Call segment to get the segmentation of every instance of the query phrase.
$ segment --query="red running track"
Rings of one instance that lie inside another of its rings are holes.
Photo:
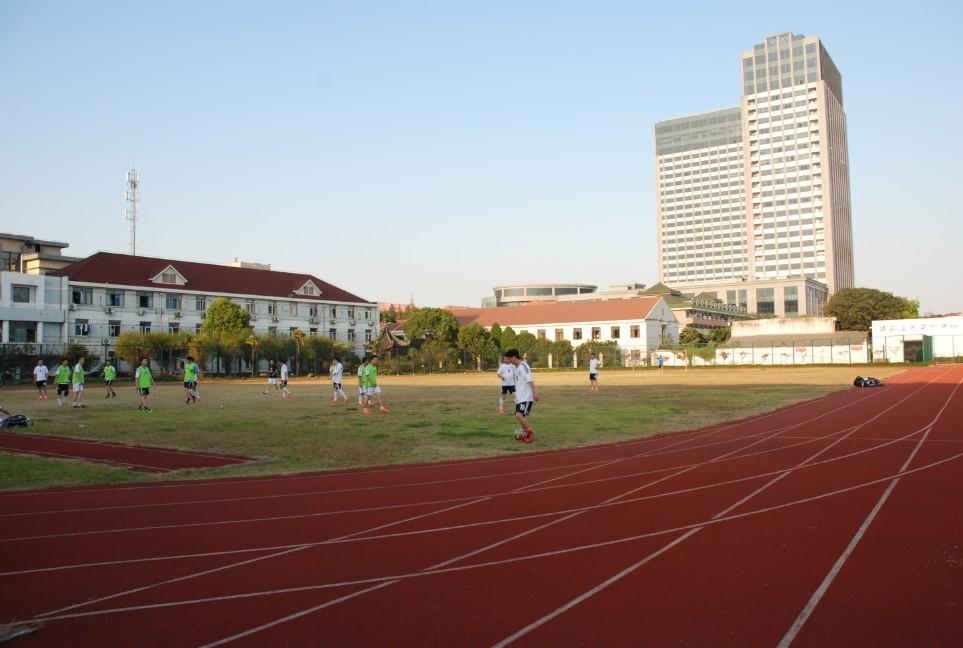
[[[50,436],[24,433],[0,432],[0,451],[35,455],[50,458],[64,458],[92,462],[144,472],[163,473],[181,469],[218,467],[248,462],[250,458],[234,455],[206,453],[92,440]]]
[[[963,469],[963,366],[908,370],[881,389],[847,391],[731,424],[613,445],[465,462],[253,480],[197,482],[0,494],[0,609],[5,619],[45,624],[17,645],[244,646],[317,645],[625,645],[803,646],[958,645],[963,637]]]

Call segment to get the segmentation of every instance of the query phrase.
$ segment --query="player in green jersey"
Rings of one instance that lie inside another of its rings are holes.
[[[150,393],[150,388],[155,385],[151,373],[149,365],[149,358],[143,357],[135,373],[135,383],[139,396],[139,403],[138,410],[148,412],[152,411],[148,406],[148,401]]]
[[[58,368],[56,377],[57,393],[57,399],[60,406],[65,405],[64,400],[68,395],[70,390],[71,376],[71,371],[68,358],[63,358]]]
[[[366,395],[370,404],[372,396],[375,398],[379,407],[379,412],[383,414],[391,411],[383,405],[382,392],[377,380],[377,375],[378,355],[374,353],[371,357],[364,373]],[[371,414],[370,410],[366,407],[362,412],[364,414]]]
[[[103,371],[103,378],[106,390],[105,398],[109,398],[116,397],[116,392],[113,387],[113,383],[116,378],[117,371],[111,360],[107,359],[105,363]]]
[[[83,408],[87,407],[82,403],[85,380],[85,371],[84,369],[85,357],[81,355],[73,369],[72,382],[73,400],[72,407],[77,408]]]
[[[184,365],[183,385],[185,390],[185,405],[192,402],[196,403],[199,397],[197,391],[197,384],[200,374],[200,369],[193,356],[187,356]]]

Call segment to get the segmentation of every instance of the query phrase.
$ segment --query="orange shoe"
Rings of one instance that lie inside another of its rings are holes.
[[[501,415],[504,415],[504,408],[499,408],[498,412],[500,416]]]
[[[390,411],[389,409],[385,407],[381,407],[379,410],[379,412],[383,414],[391,412]]]
[[[525,434],[522,441],[527,444],[531,444],[534,439],[534,432],[532,428],[525,429]]]
[[[368,409],[366,408],[362,410],[362,414],[369,415],[371,414],[371,411]]]

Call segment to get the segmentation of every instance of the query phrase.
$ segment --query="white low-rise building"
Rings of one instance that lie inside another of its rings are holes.
[[[62,311],[66,328],[62,341],[109,346],[114,338],[125,332],[199,332],[208,306],[217,298],[226,297],[250,313],[253,331],[283,336],[298,328],[304,333],[326,336],[349,345],[359,354],[378,333],[378,305],[307,274],[239,267],[100,252],[55,272],[53,276],[36,278],[70,283]]]
[[[679,322],[662,296],[651,295],[628,299],[582,302],[533,303],[514,307],[482,308],[448,308],[462,325],[477,323],[489,330],[496,323],[503,329],[510,326],[516,333],[529,332],[538,338],[556,341],[569,341],[574,348],[591,341],[617,343],[624,358],[640,361],[666,341],[674,343],[678,340]]]
[[[0,343],[61,343],[65,341],[65,315],[67,306],[68,286],[66,278],[12,271],[0,271]]]
[[[921,318],[894,320],[876,320],[872,322],[873,360],[879,362],[912,362],[942,358],[956,358],[963,357],[963,316],[950,316],[948,317]]]

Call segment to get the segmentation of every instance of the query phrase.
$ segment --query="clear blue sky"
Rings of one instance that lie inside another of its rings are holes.
[[[475,304],[498,282],[656,282],[652,125],[662,119],[739,103],[739,54],[769,34],[788,31],[821,36],[842,73],[850,138],[857,282],[921,299],[925,311],[963,310],[963,210],[961,204],[963,13],[960,2],[665,2],[655,9],[643,2],[43,2],[0,0],[0,229],[71,242],[69,253],[81,256],[98,250],[127,251],[123,180],[134,156],[143,179],[139,253],[214,262],[239,258],[312,273],[374,301]]]

